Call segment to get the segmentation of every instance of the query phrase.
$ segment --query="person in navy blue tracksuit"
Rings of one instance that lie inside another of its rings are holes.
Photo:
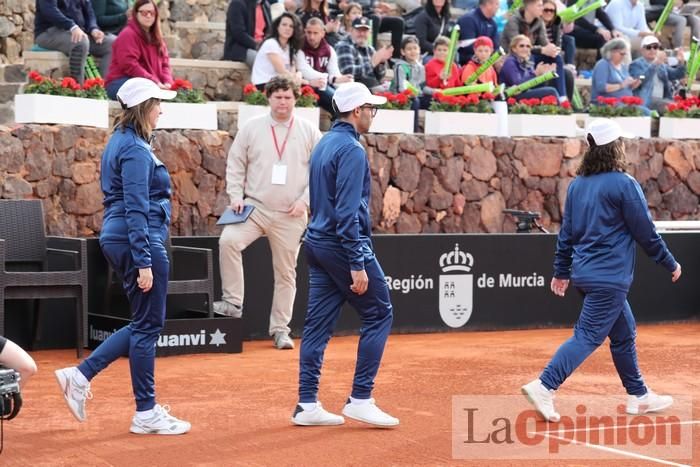
[[[139,434],[179,434],[188,432],[191,425],[168,414],[169,410],[156,403],[154,377],[155,345],[164,324],[169,265],[165,244],[169,233],[171,187],[169,174],[166,167],[154,154],[150,145],[151,135],[160,114],[160,99],[172,99],[177,92],[162,90],[153,82],[144,78],[132,78],[121,87],[117,96],[124,110],[104,151],[101,163],[101,187],[104,194],[104,216],[100,239],[100,246],[108,262],[123,280],[123,286],[132,309],[132,322],[107,338],[80,366],[56,370],[56,376],[70,410],[78,421],[86,420],[85,401],[91,397],[89,381],[117,358],[128,355],[136,407],[130,431]]]
[[[369,210],[370,172],[366,152],[359,141],[360,134],[368,131],[376,111],[374,106],[387,102],[384,97],[373,96],[363,83],[347,83],[337,89],[333,99],[339,118],[317,145],[311,155],[309,183],[311,218],[305,239],[305,250],[309,268],[309,301],[300,348],[299,401],[291,421],[298,425],[338,425],[344,423],[343,417],[325,411],[317,400],[319,381],[324,352],[344,303],[348,302],[357,310],[362,320],[358,353],[352,392],[343,410],[344,416],[379,426],[396,426],[400,421],[378,408],[370,396],[393,319],[392,307],[383,271],[373,252],[371,240],[371,223]]]
[[[557,422],[560,418],[553,405],[553,393],[579,365],[609,337],[611,354],[618,374],[628,394],[627,413],[636,414],[659,411],[669,407],[673,402],[672,397],[654,394],[645,384],[637,362],[635,320],[626,297],[632,282],[635,263],[635,248],[638,243],[649,257],[669,271],[674,282],[681,276],[681,268],[654,227],[643,192],[638,182],[625,172],[623,133],[616,122],[606,119],[596,119],[588,126],[587,137],[589,147],[577,172],[578,176],[569,186],[561,228],[558,236],[551,289],[557,296],[564,296],[570,282],[584,294],[583,306],[573,336],[560,347],[539,378],[522,387],[522,392],[546,420]]]

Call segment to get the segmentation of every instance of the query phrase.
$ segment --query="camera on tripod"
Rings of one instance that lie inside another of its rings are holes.
[[[529,233],[534,228],[536,228],[542,232],[549,233],[537,221],[541,216],[539,212],[527,211],[511,209],[505,209],[501,212],[509,214],[515,217],[517,221],[516,226],[517,228],[516,233]]]
[[[0,367],[0,419],[5,420],[11,420],[17,416],[22,405],[22,401],[19,383],[20,379],[20,375],[16,370]]]

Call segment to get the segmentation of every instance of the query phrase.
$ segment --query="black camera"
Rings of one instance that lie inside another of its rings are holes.
[[[19,412],[22,405],[22,401],[19,383],[20,379],[20,375],[16,370],[0,367],[0,419],[7,420],[11,420],[16,417]]]
[[[536,221],[541,217],[539,212],[517,210],[511,209],[504,209],[502,213],[513,215],[517,221],[517,233],[529,233],[534,228],[536,228],[542,232],[547,233],[549,232]]]

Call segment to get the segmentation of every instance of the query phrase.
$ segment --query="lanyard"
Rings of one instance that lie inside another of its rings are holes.
[[[279,160],[281,161],[283,155],[287,144],[287,142],[291,133],[294,121],[294,117],[292,117],[289,127],[284,140],[280,149],[275,131],[274,126],[275,125],[271,125],[271,130],[275,147]]]

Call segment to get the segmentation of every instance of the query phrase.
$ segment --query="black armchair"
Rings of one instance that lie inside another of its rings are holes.
[[[82,350],[86,343],[88,298],[87,245],[84,239],[58,237],[47,237],[45,233],[43,207],[40,200],[0,200],[0,335],[4,335],[4,303],[6,299],[76,298],[76,349],[78,358],[82,358]],[[73,270],[56,270],[51,258],[60,256],[72,259]],[[36,343],[40,322],[40,308],[35,301],[33,323],[32,344]]]

